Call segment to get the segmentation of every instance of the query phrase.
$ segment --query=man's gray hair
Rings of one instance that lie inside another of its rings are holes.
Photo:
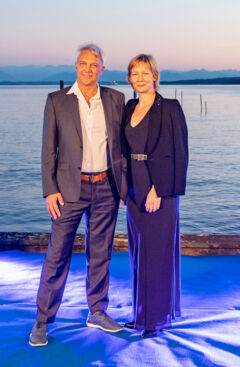
[[[103,52],[101,48],[95,44],[91,43],[88,44],[80,45],[77,50],[77,61],[79,56],[82,51],[86,51],[87,50],[93,53],[96,57],[100,59],[103,64]]]

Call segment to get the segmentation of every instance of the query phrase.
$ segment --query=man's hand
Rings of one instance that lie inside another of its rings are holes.
[[[64,202],[62,196],[60,192],[54,194],[48,195],[46,199],[47,209],[51,217],[55,219],[58,217],[62,216],[61,215],[58,204],[58,201],[60,205],[64,205]]]
[[[161,201],[161,197],[158,197],[155,190],[154,185],[153,185],[147,196],[146,202],[145,205],[146,211],[150,213],[157,211],[160,207]]]

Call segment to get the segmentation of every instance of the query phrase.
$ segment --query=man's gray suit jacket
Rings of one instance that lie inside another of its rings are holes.
[[[79,200],[81,191],[81,173],[83,150],[82,131],[79,110],[78,100],[75,94],[66,94],[71,87],[68,87],[63,89],[49,94],[47,100],[44,113],[43,138],[42,151],[42,173],[43,197],[59,192],[62,194],[64,201],[74,202]],[[121,155],[120,133],[125,99],[123,94],[113,89],[105,87],[100,87],[100,91],[102,100],[106,123],[110,161],[112,172],[120,196],[121,194],[122,178]]]

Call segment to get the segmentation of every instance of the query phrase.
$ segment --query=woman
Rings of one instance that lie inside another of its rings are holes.
[[[127,104],[125,110],[123,138],[123,154],[127,160],[127,176],[128,186],[127,209],[128,238],[129,244],[131,274],[133,293],[133,321],[126,323],[126,327],[143,330],[141,336],[145,338],[156,336],[158,331],[167,326],[171,326],[171,320],[180,315],[180,247],[179,224],[179,195],[185,195],[186,177],[188,157],[187,128],[183,112],[177,100],[166,99],[156,92],[159,84],[159,72],[154,58],[150,55],[140,54],[131,60],[128,67],[128,79],[134,90],[138,93],[139,99],[130,100]]]

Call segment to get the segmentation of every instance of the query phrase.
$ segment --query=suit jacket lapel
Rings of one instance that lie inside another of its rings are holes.
[[[78,100],[75,94],[69,94],[68,96],[67,94],[68,109],[69,109],[73,119],[74,124],[78,133],[80,141],[82,142],[82,131],[80,117]]]
[[[149,122],[148,129],[148,135],[146,147],[146,151],[149,156],[154,150],[159,140],[160,134],[161,134],[162,118],[163,101],[163,97],[157,93],[153,104],[150,110]]]
[[[130,124],[131,118],[132,115],[137,104],[139,100],[138,99],[134,99],[129,102],[129,103],[125,108],[125,116],[124,120],[125,122],[125,126],[129,124]]]
[[[108,142],[110,153],[110,155],[112,150],[113,136],[113,129],[112,118],[113,120],[112,111],[112,100],[110,95],[108,92],[108,90],[103,87],[100,87],[100,92],[103,106],[106,124],[107,133],[108,137]]]

